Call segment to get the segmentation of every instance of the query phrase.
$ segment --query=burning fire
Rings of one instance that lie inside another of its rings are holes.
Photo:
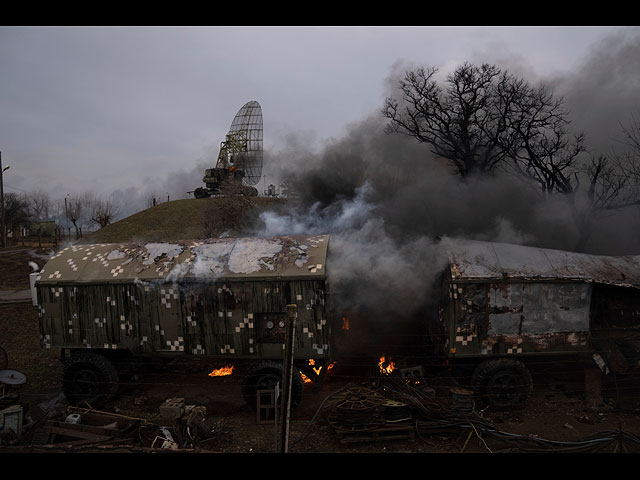
[[[315,363],[315,360],[313,359],[309,359],[308,364],[313,367],[312,368],[316,374],[316,375],[320,375],[319,374],[322,369],[322,366],[318,367],[314,367]]]
[[[311,366],[316,375],[319,375],[322,370],[323,366],[315,367],[315,360],[313,359],[309,359],[308,361],[308,365]],[[305,375],[301,373],[302,378],[305,384],[306,383],[310,383],[313,381],[310,379]],[[327,366],[327,372],[329,371],[334,367],[334,363],[332,363]]]
[[[345,316],[343,316],[342,319],[342,330],[348,331],[350,330],[349,319]]]
[[[219,376],[225,376],[233,374],[234,366],[226,366],[218,369],[214,369],[211,373],[207,374],[212,377]]]
[[[395,364],[390,360],[392,359],[387,360],[385,356],[381,356],[378,365],[381,373],[388,375],[393,372],[395,368]]]

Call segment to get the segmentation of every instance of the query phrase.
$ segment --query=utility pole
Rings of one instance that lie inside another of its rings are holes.
[[[65,207],[65,223],[68,230],[68,237],[70,241],[70,230],[68,216],[67,197],[71,194],[66,194],[65,199],[64,197]]]
[[[295,330],[297,313],[295,304],[289,304],[287,307],[287,328],[285,342],[285,350],[283,368],[282,408],[282,425],[281,430],[280,453],[287,453],[291,403],[291,395],[293,368]]]
[[[1,151],[0,153],[0,212],[1,244],[2,248],[6,247],[6,237],[5,214],[4,202],[3,183],[3,172],[9,168],[9,166],[2,168]]]

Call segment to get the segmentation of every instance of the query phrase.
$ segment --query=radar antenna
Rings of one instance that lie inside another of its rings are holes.
[[[250,101],[240,108],[233,120],[229,130],[221,144],[217,162],[215,168],[206,169],[203,180],[205,187],[196,188],[193,195],[197,198],[205,198],[214,195],[240,194],[254,196],[258,194],[258,190],[252,186],[258,183],[262,175],[263,155],[263,120],[261,106],[257,101]]]

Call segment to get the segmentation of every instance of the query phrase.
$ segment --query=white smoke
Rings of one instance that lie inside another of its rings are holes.
[[[264,212],[259,216],[265,226],[258,234],[268,236],[298,234],[330,234],[327,275],[338,306],[345,309],[361,309],[381,311],[395,311],[399,315],[411,315],[428,300],[435,277],[445,266],[445,260],[437,248],[437,241],[426,236],[419,236],[404,240],[392,237],[388,232],[383,218],[375,215],[375,205],[366,200],[373,190],[369,183],[357,188],[353,199],[341,199],[323,210],[318,203],[309,210],[292,210],[286,213]]]

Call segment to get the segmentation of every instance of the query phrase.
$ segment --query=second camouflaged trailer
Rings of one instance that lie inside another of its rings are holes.
[[[272,389],[281,376],[287,305],[296,304],[295,367],[313,380],[321,380],[308,365],[312,359],[316,368],[329,362],[329,323],[327,319],[326,257],[329,237],[321,235],[262,238],[226,238],[170,243],[74,245],[63,249],[54,255],[39,273],[33,275],[32,288],[40,319],[41,340],[44,347],[61,349],[64,364],[63,391],[72,402],[93,401],[117,391],[119,376],[147,360],[189,355],[214,357],[228,363],[250,362],[242,389],[245,399],[254,406],[257,389]],[[303,382],[297,370],[292,385],[292,403],[300,402]]]
[[[449,359],[450,363],[467,369],[477,399],[498,408],[510,408],[526,402],[533,387],[530,369],[536,365],[556,366],[562,360],[597,371],[629,372],[640,364],[640,256],[600,256],[511,244],[444,238],[441,245],[446,253],[448,265],[441,277],[440,299],[437,303],[437,320],[431,338],[437,339],[439,354]]]

